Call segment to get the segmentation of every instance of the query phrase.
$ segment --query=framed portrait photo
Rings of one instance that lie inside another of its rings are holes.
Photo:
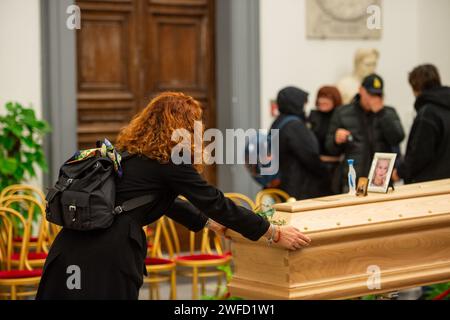
[[[368,191],[371,192],[386,193],[388,189],[396,159],[397,154],[393,153],[375,153],[368,178],[369,177]]]

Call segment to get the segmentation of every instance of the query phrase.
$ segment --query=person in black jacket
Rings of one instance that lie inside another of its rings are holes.
[[[442,86],[439,73],[436,67],[432,65],[422,65],[415,68],[409,75],[409,81],[416,97],[415,106],[417,114],[412,126],[403,163],[398,167],[398,176],[404,179],[405,184],[448,178],[450,178],[450,87]]]
[[[309,244],[310,239],[291,226],[276,227],[246,208],[239,206],[225,197],[221,191],[208,184],[199,174],[200,165],[183,164],[177,165],[171,161],[171,153],[177,142],[171,139],[174,130],[183,128],[192,134],[195,121],[201,121],[202,111],[200,104],[191,97],[178,93],[163,93],[154,99],[119,134],[116,145],[120,151],[126,151],[133,156],[122,163],[123,176],[117,180],[116,205],[130,199],[145,195],[157,195],[157,201],[115,217],[113,224],[109,229],[86,231],[77,231],[63,228],[54,241],[45,264],[36,299],[137,299],[145,271],[145,260],[147,249],[146,239],[142,227],[155,221],[164,214],[194,231],[200,231],[209,220],[209,228],[220,234],[224,234],[225,226],[238,232],[248,239],[255,241],[262,237],[273,239],[283,247],[294,250]],[[81,272],[80,287],[75,289],[67,285],[70,275],[67,270],[75,265]],[[185,196],[189,202],[176,200],[179,195]]]
[[[280,122],[287,116],[296,116],[297,118],[285,124],[279,131],[279,158],[281,183],[280,188],[298,200],[319,197],[330,193],[328,184],[324,184],[324,179],[327,175],[327,171],[320,161],[319,145],[316,138],[311,130],[307,128],[305,121],[304,106],[307,101],[308,94],[299,88],[293,87],[288,87],[283,89],[278,93],[277,102],[280,115],[272,124],[272,128],[277,127]]]
[[[324,86],[319,89],[316,100],[316,110],[312,110],[308,118],[308,122],[317,139],[318,139],[320,152],[320,159],[324,164],[328,171],[328,175],[325,179],[324,183],[330,185],[331,185],[330,194],[335,194],[340,193],[341,187],[341,182],[339,169],[340,161],[340,157],[332,156],[326,149],[326,140],[332,116],[336,108],[342,105],[342,99],[339,90],[333,86]]]
[[[329,153],[336,156],[344,154],[346,159],[353,159],[357,178],[368,176],[374,153],[379,152],[383,152],[392,153],[399,145],[405,136],[403,128],[399,118],[394,108],[385,106],[383,102],[383,81],[381,77],[375,74],[368,76],[364,79],[358,95],[354,99],[352,103],[341,107],[336,110],[333,115],[326,141],[326,147]],[[347,160],[342,163],[342,174],[341,178],[345,187],[342,191],[347,191],[347,177],[348,171]]]

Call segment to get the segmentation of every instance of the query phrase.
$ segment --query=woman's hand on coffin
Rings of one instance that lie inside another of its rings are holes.
[[[290,226],[281,226],[280,229],[280,237],[277,243],[281,246],[287,249],[294,250],[309,246],[312,240],[307,236],[301,233],[297,228]]]

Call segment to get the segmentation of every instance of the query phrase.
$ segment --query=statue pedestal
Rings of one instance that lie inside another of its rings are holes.
[[[269,247],[264,239],[252,242],[233,232],[228,233],[233,238],[232,250],[235,268],[235,272],[229,286],[231,295],[249,299],[344,299],[399,290],[419,286],[450,281],[450,179],[397,187],[395,191],[387,194],[370,194],[366,197],[358,197],[347,195],[341,195],[276,205],[275,220],[284,219],[288,225],[294,225],[313,240],[311,246],[297,251],[291,251],[275,246]]]

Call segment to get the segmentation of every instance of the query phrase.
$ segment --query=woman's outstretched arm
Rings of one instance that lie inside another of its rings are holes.
[[[205,215],[225,226],[240,233],[245,237],[251,240],[256,241],[268,231],[270,225],[267,221],[250,210],[237,205],[231,200],[226,198],[222,192],[216,188],[208,184],[200,175],[192,165],[177,165],[170,163],[163,166],[162,173],[163,179],[172,190],[177,194],[185,197]]]

